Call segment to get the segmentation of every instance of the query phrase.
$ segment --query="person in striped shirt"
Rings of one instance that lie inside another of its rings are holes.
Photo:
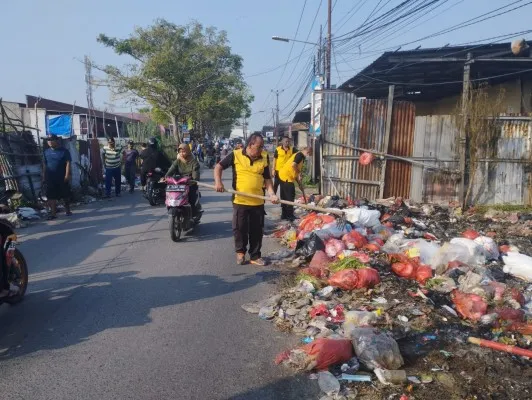
[[[102,153],[105,172],[105,184],[106,196],[108,199],[111,195],[111,189],[113,178],[115,185],[115,193],[116,197],[120,197],[121,187],[121,163],[123,150],[121,146],[116,146],[114,138],[112,137],[108,139],[108,145],[103,148]]]

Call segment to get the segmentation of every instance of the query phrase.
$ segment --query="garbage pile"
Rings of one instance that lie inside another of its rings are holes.
[[[464,398],[487,398],[486,393],[503,398],[531,398],[532,316],[532,263],[530,238],[515,235],[517,223],[526,227],[532,219],[522,214],[509,220],[494,211],[489,214],[464,213],[457,207],[408,204],[399,198],[368,202],[314,197],[320,206],[342,208],[349,223],[341,224],[331,215],[315,213],[304,214],[296,224],[282,224],[271,234],[287,247],[272,257],[278,261],[283,258],[296,272],[294,285],[261,302],[242,306],[246,311],[258,314],[261,319],[273,321],[279,329],[302,336],[302,346],[280,353],[275,362],[300,370],[317,372],[310,377],[316,379],[326,399],[354,398],[358,395],[366,399],[397,398],[405,399]]]

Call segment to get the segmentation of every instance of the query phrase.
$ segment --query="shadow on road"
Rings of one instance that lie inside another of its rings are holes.
[[[296,375],[269,384],[262,387],[256,388],[244,393],[232,396],[227,400],[295,400],[315,398],[319,392],[316,381],[309,381],[308,376],[300,375]]]
[[[23,303],[3,310],[0,327],[0,361],[34,353],[38,351],[60,349],[68,347],[90,339],[94,335],[109,329],[140,326],[151,323],[150,311],[156,308],[181,304],[198,300],[215,297],[247,289],[263,281],[276,272],[261,272],[244,278],[235,282],[229,282],[212,275],[193,275],[173,277],[155,277],[142,279],[135,276],[136,272],[114,273],[104,273],[95,275],[88,283],[30,294]]]

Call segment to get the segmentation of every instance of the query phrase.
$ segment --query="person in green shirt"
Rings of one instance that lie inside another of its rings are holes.
[[[188,144],[183,143],[178,146],[177,153],[177,157],[165,175],[165,179],[169,177],[177,175],[182,176],[188,176],[196,181],[200,181],[200,165],[197,159],[193,156]],[[193,207],[193,212],[195,215],[196,211],[194,206],[196,203],[198,187],[197,184],[191,184],[189,194],[189,202]]]

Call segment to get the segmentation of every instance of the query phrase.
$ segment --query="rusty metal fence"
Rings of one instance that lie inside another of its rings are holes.
[[[364,167],[358,163],[360,153],[365,149],[380,153],[406,157],[412,157],[414,130],[415,106],[408,102],[393,102],[391,111],[386,100],[374,100],[359,98],[350,93],[331,91],[324,93],[322,107],[322,190],[324,194],[336,194],[348,198],[363,198],[374,199],[380,197],[400,196],[408,197],[410,189],[411,165],[407,162],[395,160],[387,161],[380,160]]]
[[[457,200],[462,176],[459,171],[458,130],[450,115],[416,117],[414,103],[394,101],[389,109],[387,100],[374,100],[358,98],[354,94],[337,91],[323,92],[321,143],[322,147],[321,184],[322,193],[347,198],[364,198],[371,199],[399,196],[422,202],[446,203]],[[500,129],[492,157],[478,159],[475,173],[471,174],[471,203],[476,204],[501,204],[532,205],[532,117],[510,117],[498,117]],[[377,159],[365,167],[357,162],[363,150],[369,150],[377,155]],[[386,158],[378,156],[386,154]]]

